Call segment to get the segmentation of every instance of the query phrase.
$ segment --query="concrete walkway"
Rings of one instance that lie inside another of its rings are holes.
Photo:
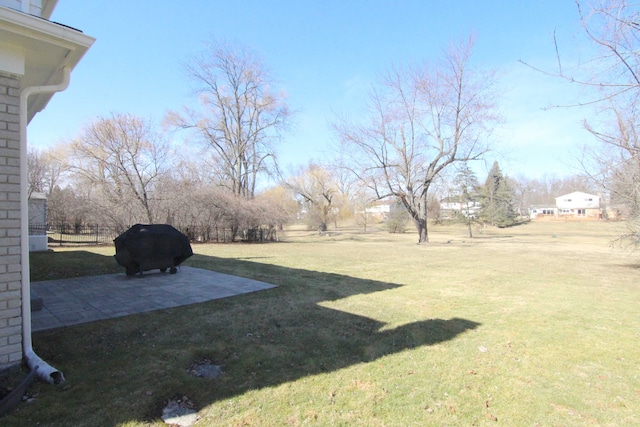
[[[276,287],[267,283],[192,267],[182,266],[176,274],[161,273],[157,270],[145,272],[143,276],[128,277],[124,273],[68,279],[34,282],[30,283],[32,291],[42,299],[43,306],[41,310],[32,312],[32,331],[39,331],[139,313],[197,303]]]

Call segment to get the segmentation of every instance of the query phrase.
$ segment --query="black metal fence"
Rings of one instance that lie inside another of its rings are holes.
[[[115,238],[124,231],[111,227],[100,225],[82,225],[65,223],[40,225],[30,224],[29,235],[46,235],[49,247],[64,246],[105,245],[112,245]],[[193,242],[207,243],[207,242],[230,243],[233,239],[233,233],[231,229],[217,226],[200,226],[198,227],[186,227],[180,230]],[[278,237],[275,229],[260,228],[241,231],[236,234],[235,240],[255,242],[277,241]]]
[[[81,225],[65,223],[53,224],[39,225],[29,224],[29,235],[47,235],[48,246],[71,246],[94,245],[108,245],[113,244],[113,240],[120,234],[115,228],[111,227],[97,225]]]

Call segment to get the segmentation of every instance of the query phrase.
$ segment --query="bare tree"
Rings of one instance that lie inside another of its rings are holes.
[[[83,188],[87,197],[111,222],[120,227],[125,227],[134,222],[146,221],[150,223],[155,222],[154,201],[160,194],[160,190],[156,186],[159,177],[165,172],[170,155],[168,143],[156,133],[149,122],[129,114],[115,114],[108,118],[99,118],[86,127],[72,143],[72,170],[79,189]]]
[[[46,195],[50,195],[55,187],[59,184],[61,179],[67,168],[67,162],[65,158],[64,147],[57,146],[49,149],[41,150],[34,148],[30,148],[27,153],[28,171],[28,181],[29,183],[28,192],[29,198],[33,192],[40,192]]]
[[[585,146],[582,164],[585,171],[597,185],[610,193],[612,203],[618,203],[629,220],[629,233],[621,237],[628,238],[636,245],[640,245],[640,175],[637,167],[640,162],[640,148],[637,137],[639,131],[637,118],[640,92],[640,4],[627,0],[597,0],[586,4],[582,1],[575,0],[577,11],[586,35],[597,51],[592,58],[569,71],[563,66],[557,40],[555,42],[559,68],[554,72],[543,72],[566,80],[592,90],[589,99],[575,105],[596,104],[601,108],[598,116],[584,121],[584,126],[601,144],[596,147]]]
[[[601,144],[595,147],[585,147],[585,157],[583,164],[586,170],[598,171],[591,174],[591,178],[599,184],[609,192],[611,206],[618,209],[622,215],[628,222],[628,232],[620,237],[619,241],[627,241],[636,246],[640,246],[640,123],[638,117],[638,104],[634,103],[629,105],[624,110],[617,107],[612,102],[611,111],[615,117],[608,126],[601,126],[597,128],[585,121],[585,128],[594,135]]]
[[[90,217],[90,208],[88,205],[87,200],[77,195],[71,186],[67,186],[63,188],[56,186],[48,196],[47,203],[47,222],[51,224],[72,224],[75,226],[82,226]]]
[[[205,241],[223,239],[227,241],[240,237],[245,240],[270,240],[275,238],[277,230],[282,228],[296,212],[297,207],[290,190],[278,186],[259,193],[251,200],[234,194],[219,181],[217,175],[209,173],[206,167],[208,159],[197,158],[190,155],[186,149],[176,156],[173,169],[161,177],[156,186],[163,188],[163,194],[170,194],[170,197],[161,197],[156,206],[155,211],[158,218],[177,227],[194,240]]]
[[[574,0],[578,16],[586,37],[596,49],[592,57],[581,60],[578,65],[567,63],[562,54],[562,43],[554,37],[554,42],[557,66],[554,70],[540,68],[523,60],[518,61],[526,66],[543,74],[563,79],[570,83],[592,90],[586,100],[562,105],[564,107],[573,107],[604,103],[621,97],[630,96],[635,99],[637,90],[640,85],[640,52],[638,48],[640,43],[638,31],[640,27],[640,5],[629,0],[594,0],[587,2],[580,0]]]
[[[44,192],[47,178],[46,176],[47,172],[46,171],[47,167],[44,159],[44,155],[41,151],[34,148],[29,148],[27,155],[28,173],[28,193],[29,199],[34,192]]]
[[[608,97],[617,97],[631,91],[634,98],[638,95],[634,93],[640,86],[640,40],[639,36],[640,22],[640,5],[628,0],[600,0],[590,3],[590,10],[585,10],[581,1],[575,0],[585,33],[594,44],[601,49],[602,54],[598,57],[596,71],[589,74],[590,79],[579,83],[593,85],[600,90],[604,90]]]
[[[640,122],[638,121],[640,88],[640,4],[626,0],[598,1],[590,10],[586,11],[582,8],[580,2],[576,2],[585,31],[594,44],[601,48],[602,55],[597,58],[597,72],[593,73],[590,83],[595,83],[602,99],[606,101],[603,109],[607,118],[598,124],[584,120],[584,127],[601,143],[599,148],[585,150],[591,158],[591,164],[595,164],[598,172],[590,174],[600,185],[609,191],[612,203],[619,206],[628,220],[629,230],[621,239],[631,241],[635,246],[640,245],[640,142],[638,138],[640,131]]]
[[[339,190],[336,181],[332,175],[327,169],[313,163],[310,163],[305,169],[301,169],[297,175],[288,180],[287,185],[295,193],[301,197],[311,219],[312,225],[317,226],[320,232],[326,231],[329,222],[334,214],[334,202],[339,196]]]
[[[275,147],[281,131],[285,129],[290,113],[283,94],[275,92],[274,82],[262,60],[245,47],[213,41],[201,55],[193,59],[187,68],[188,75],[194,81],[200,109],[184,109],[182,113],[168,112],[166,122],[179,128],[192,130],[203,145],[214,152],[216,161],[212,166],[219,179],[234,195],[250,199],[254,197],[259,176],[275,172],[277,167]]]
[[[264,223],[266,223],[274,226],[281,231],[285,225],[295,220],[298,210],[298,206],[295,200],[293,192],[285,184],[272,187],[260,193],[256,196],[256,200],[259,202],[264,215]]]
[[[494,107],[493,74],[471,68],[470,60],[473,38],[465,42],[450,45],[440,62],[433,66],[415,66],[404,68],[392,68],[371,93],[367,121],[359,124],[347,118],[339,119],[334,127],[345,153],[350,155],[349,168],[381,198],[392,196],[399,198],[413,220],[419,236],[418,243],[427,243],[428,191],[439,175],[452,164],[480,158],[488,149],[486,138],[490,132],[490,125],[499,118]]]
[[[350,190],[350,206],[352,207],[354,220],[358,225],[362,226],[364,232],[367,233],[367,228],[373,221],[373,215],[367,211],[373,206],[373,202],[376,201],[376,197],[372,193],[370,189],[365,185],[356,183]]]

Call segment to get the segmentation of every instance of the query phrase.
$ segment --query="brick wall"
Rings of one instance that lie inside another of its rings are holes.
[[[20,157],[19,82],[18,77],[0,71],[0,371],[18,365],[22,358],[21,269],[20,240]]]

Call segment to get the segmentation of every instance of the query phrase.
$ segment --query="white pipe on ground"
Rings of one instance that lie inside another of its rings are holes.
[[[29,222],[28,211],[27,136],[28,114],[27,102],[29,95],[43,93],[53,93],[65,90],[70,83],[70,67],[62,67],[62,82],[56,85],[24,87],[20,94],[20,186],[21,238],[21,260],[22,266],[21,270],[22,286],[22,340],[23,354],[29,368],[36,371],[39,378],[51,384],[58,384],[64,381],[63,374],[43,360],[33,351],[32,345],[30,276],[29,259]]]

